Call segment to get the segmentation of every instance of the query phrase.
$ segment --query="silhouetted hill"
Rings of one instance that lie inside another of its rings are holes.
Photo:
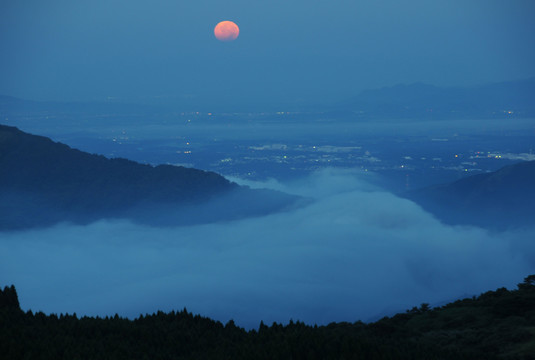
[[[62,221],[84,223],[104,218],[131,218],[145,223],[161,225],[184,224],[230,219],[274,210],[289,204],[294,198],[271,192],[250,190],[239,186],[212,172],[168,165],[150,166],[123,159],[108,159],[102,156],[85,153],[44,137],[27,134],[15,128],[0,125],[0,229],[10,229],[50,225]]]
[[[535,161],[528,161],[504,167],[494,172],[470,176],[452,183],[430,187],[414,191],[408,194],[408,197],[415,201],[425,209],[433,213],[440,219],[451,224],[472,224],[494,229],[505,229],[511,227],[535,226]]]
[[[421,83],[416,83],[408,85],[399,85],[372,90],[363,91],[359,96],[336,105],[336,111],[350,111],[355,115],[365,117],[412,118],[489,118],[526,117],[535,116],[535,78],[525,80],[505,82],[472,87],[438,87]]]
[[[326,326],[310,326],[298,321],[290,321],[288,325],[273,323],[270,327],[261,323],[258,329],[248,331],[236,326],[232,320],[226,324],[190,313],[186,310],[167,313],[159,312],[129,320],[118,316],[102,318],[85,317],[79,318],[75,315],[23,312],[18,305],[18,298],[14,285],[0,290],[0,355],[6,359],[220,359],[422,359],[430,360],[437,359],[535,359],[535,353],[535,275],[529,275],[514,291],[502,288],[436,308],[423,304],[405,312],[368,324],[357,322],[332,323]]]

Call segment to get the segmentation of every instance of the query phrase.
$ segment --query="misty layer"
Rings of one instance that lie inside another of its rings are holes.
[[[515,286],[517,279],[535,271],[535,249],[532,241],[533,231],[492,234],[474,227],[454,227],[443,225],[412,202],[375,188],[357,173],[327,170],[288,185],[271,182],[273,187],[314,199],[309,205],[281,213],[231,222],[183,227],[148,227],[125,222],[102,221],[86,226],[59,226],[47,229],[1,234],[0,251],[0,284],[17,284],[23,309],[95,315],[116,314],[132,317],[148,312],[187,308],[191,311],[222,321],[233,319],[241,326],[256,327],[259,322],[286,322],[291,319],[323,324],[333,321],[368,320],[400,311],[424,302],[435,304],[502,286]]]

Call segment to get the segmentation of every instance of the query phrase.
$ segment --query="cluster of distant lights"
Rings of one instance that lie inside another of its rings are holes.
[[[483,152],[477,151],[469,158],[481,158],[485,157],[487,158],[502,159],[502,156],[503,155],[489,152]],[[122,136],[118,137],[114,137],[112,140],[117,143],[122,144],[121,140],[127,140],[130,138],[126,135],[126,131],[122,131]],[[190,150],[184,150],[180,151],[176,151],[176,153],[190,154],[193,152]],[[283,161],[286,161],[290,158],[286,155],[283,155],[278,158]],[[231,158],[228,158],[221,160],[221,163],[230,162],[233,160]],[[461,154],[454,154],[454,157],[458,159],[464,156]],[[318,150],[318,146],[312,146],[313,151]],[[278,112],[277,114],[283,115],[284,114],[289,114],[286,112]],[[399,167],[403,169],[408,168],[404,165],[402,165]],[[198,115],[202,114],[199,112],[195,112],[192,114]],[[464,172],[468,172],[470,169],[464,168]],[[190,146],[190,142],[186,142],[186,146]],[[439,158],[433,158],[433,160],[442,160]],[[506,113],[512,114],[512,111],[507,111]],[[214,115],[211,113],[207,113],[208,116]],[[410,157],[405,157],[405,159],[410,159]],[[329,158],[328,162],[332,161]],[[442,139],[435,139],[438,140],[444,140]],[[192,120],[188,120],[189,123]],[[369,171],[366,168],[365,171]]]
[[[486,157],[489,158],[501,159],[503,155],[497,154],[492,154],[491,152],[487,152]],[[119,139],[114,137],[112,142],[117,142],[120,140],[128,140],[128,136],[124,136],[120,138]],[[193,152],[190,150],[186,150],[184,151],[177,151],[177,153],[190,154]],[[475,157],[478,158],[482,155],[484,156],[484,153],[478,151],[476,152],[475,153]],[[459,154],[454,154],[454,158],[458,158],[463,156]],[[288,155],[284,155],[281,159],[288,159]],[[312,149],[316,150],[318,146],[312,146]],[[186,142],[186,145],[189,146],[191,142]],[[405,166],[401,164],[400,168],[405,168]],[[225,162],[225,160],[231,160],[229,159],[225,159],[220,162]],[[212,113],[208,113],[208,115],[212,115]],[[468,169],[464,169],[464,171],[468,171]],[[124,130],[122,134],[125,134]],[[411,157],[405,157],[406,159]],[[438,160],[438,158],[437,158],[433,160]],[[508,112],[511,113],[513,112]]]
[[[502,155],[496,154],[492,154],[491,152],[487,152],[486,158],[495,158],[497,159],[502,158]],[[484,153],[482,153],[478,151],[479,152],[474,152],[476,153],[475,157],[478,158],[482,155],[484,156]],[[458,158],[462,155],[456,154],[453,156],[456,158]]]

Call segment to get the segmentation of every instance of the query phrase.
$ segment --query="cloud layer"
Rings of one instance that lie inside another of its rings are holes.
[[[16,284],[23,309],[60,313],[65,312],[100,316],[118,313],[124,316],[135,317],[142,313],[183,308],[224,322],[233,318],[240,326],[255,327],[261,322],[286,322],[290,319],[321,324],[337,321],[368,320],[426,302],[434,304],[504,286],[512,287],[535,269],[535,246],[528,240],[534,236],[530,231],[494,234],[478,228],[445,226],[413,203],[370,185],[371,178],[361,173],[328,169],[290,184],[280,184],[274,181],[263,185],[311,198],[309,205],[291,211],[268,216],[225,223],[171,228],[156,228],[118,221],[102,221],[86,226],[63,225],[39,231],[0,233],[0,285]]]

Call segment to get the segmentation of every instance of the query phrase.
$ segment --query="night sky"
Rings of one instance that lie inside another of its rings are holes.
[[[373,1],[336,0],[254,1],[237,0],[221,1],[209,0],[187,1],[100,0],[86,1],[52,0],[3,0],[0,6],[0,93],[32,100],[87,101],[114,99],[125,101],[163,102],[190,101],[197,104],[246,103],[282,104],[295,102],[310,103],[328,103],[356,95],[362,90],[404,83],[423,82],[441,86],[460,86],[521,79],[535,76],[535,3],[531,1],[474,0],[468,1],[387,0]],[[223,43],[215,40],[213,27],[221,20],[232,20],[239,25],[241,32],[237,41]]]

